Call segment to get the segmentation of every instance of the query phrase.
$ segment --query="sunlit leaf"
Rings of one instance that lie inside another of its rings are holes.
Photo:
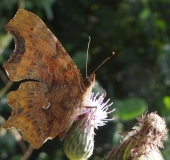
[[[170,96],[165,96],[163,100],[164,103],[166,108],[169,110],[170,110]]]

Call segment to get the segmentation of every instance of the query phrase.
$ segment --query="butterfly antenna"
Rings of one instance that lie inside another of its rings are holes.
[[[96,72],[103,64],[115,54],[115,52],[112,52],[112,55],[107,58],[94,70],[92,74]]]
[[[88,64],[88,59],[89,49],[91,38],[89,35],[88,47],[87,45],[87,50],[86,63],[86,79],[87,77],[87,64],[88,66],[87,62]]]

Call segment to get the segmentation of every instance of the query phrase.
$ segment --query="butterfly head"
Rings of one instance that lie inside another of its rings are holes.
[[[93,87],[94,87],[95,81],[95,75],[93,72],[90,76],[85,78],[84,80],[84,84],[86,89],[85,88],[85,92],[83,96],[83,100],[82,105],[84,107],[81,107],[85,109],[89,101],[91,92]]]
[[[90,75],[91,76],[86,78],[85,77],[84,84],[86,88],[92,88],[94,86],[95,82],[95,73],[93,73]]]

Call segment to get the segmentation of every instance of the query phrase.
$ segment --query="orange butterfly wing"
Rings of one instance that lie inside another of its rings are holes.
[[[27,81],[22,83],[17,91],[12,91],[7,95],[8,103],[13,108],[11,117],[3,124],[3,128],[15,127],[21,130],[23,137],[23,139],[28,141],[32,144],[34,148],[39,148],[47,139],[51,139],[58,135],[60,139],[64,138],[77,115],[79,115],[87,103],[95,78],[93,73],[90,77],[91,84],[87,84],[83,82],[81,73],[68,54],[58,40],[46,26],[40,18],[28,11],[20,9],[15,16],[5,27],[15,39],[15,49],[9,60],[3,65],[10,79],[14,81],[26,80]]]

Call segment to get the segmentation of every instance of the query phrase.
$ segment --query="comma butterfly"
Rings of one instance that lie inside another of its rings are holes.
[[[4,128],[14,127],[21,130],[23,139],[30,142],[33,146],[36,149],[40,148],[47,139],[52,139],[57,136],[61,139],[65,137],[72,124],[75,119],[85,108],[89,99],[90,93],[95,82],[95,74],[93,73],[83,81],[81,73],[59,41],[46,26],[40,18],[34,14],[23,9],[19,9],[15,16],[5,27],[14,38],[15,40],[15,49],[7,62],[3,65],[10,79],[14,81],[18,81],[25,80],[16,91],[12,91],[7,95],[8,103],[13,109],[10,117],[3,125]]]

